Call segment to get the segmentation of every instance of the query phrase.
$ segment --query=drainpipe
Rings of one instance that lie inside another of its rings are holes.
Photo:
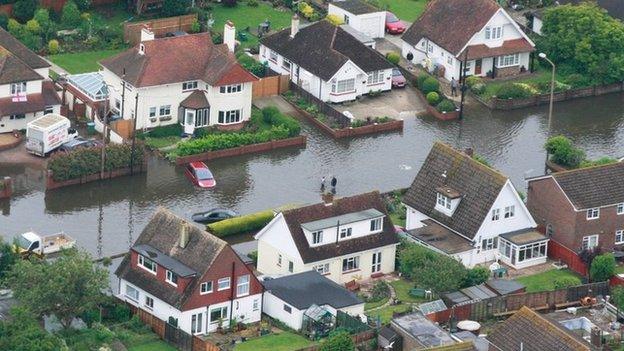
[[[229,323],[228,328],[230,324],[231,326],[233,312],[234,292],[234,283],[235,267],[235,263],[233,260],[232,265],[231,275],[230,290],[231,290],[230,295],[230,306]]]

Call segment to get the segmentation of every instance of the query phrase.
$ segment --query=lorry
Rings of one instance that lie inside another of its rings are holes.
[[[27,135],[26,149],[31,153],[43,157],[63,144],[77,136],[76,130],[71,128],[70,120],[58,114],[47,114],[27,124],[26,137]]]
[[[15,238],[15,245],[14,247],[16,252],[26,257],[33,254],[41,257],[52,254],[57,253],[63,249],[68,249],[74,247],[76,242],[72,237],[63,233],[59,233],[46,236],[42,236],[32,231],[31,232],[27,232],[20,235]]]

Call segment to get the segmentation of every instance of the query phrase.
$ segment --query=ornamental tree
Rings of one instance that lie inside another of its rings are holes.
[[[439,293],[446,291],[456,290],[461,287],[464,282],[467,275],[467,270],[460,262],[450,257],[442,255],[431,250],[416,244],[404,243],[405,247],[399,252],[399,264],[402,274],[415,281],[417,285],[423,288],[430,288]]]

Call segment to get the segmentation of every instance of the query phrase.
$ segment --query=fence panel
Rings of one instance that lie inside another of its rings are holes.
[[[294,91],[304,99],[308,102],[314,104],[318,107],[319,111],[323,113],[333,120],[343,128],[349,127],[351,123],[350,119],[334,108],[329,104],[319,99],[296,84],[291,81],[290,84],[290,89]]]
[[[197,19],[197,14],[190,14],[181,16],[157,19],[139,22],[129,22],[124,24],[124,41],[132,45],[135,45],[139,43],[141,39],[141,29],[146,25],[149,27],[156,37],[163,37],[166,33],[180,30],[187,32],[191,30],[191,26]]]
[[[548,256],[553,259],[562,261],[572,270],[586,277],[588,273],[587,265],[578,257],[577,253],[562,245],[552,240],[550,240],[548,244]]]
[[[180,350],[185,351],[193,351],[193,337],[190,335],[174,326],[170,325],[169,323],[165,323],[164,334],[164,340],[173,345]]]

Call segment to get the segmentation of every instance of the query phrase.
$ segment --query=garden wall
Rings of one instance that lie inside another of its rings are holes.
[[[197,14],[190,14],[181,16],[157,19],[138,22],[128,22],[124,24],[124,41],[131,45],[135,45],[139,43],[141,38],[141,29],[146,25],[149,27],[156,37],[163,37],[166,33],[180,30],[182,31],[189,32],[193,23],[197,20]]]
[[[19,133],[13,135],[17,135],[17,137],[15,137],[15,140],[9,143],[0,145],[0,151],[11,149],[16,147],[22,142],[23,138],[24,138],[22,134],[18,132]]]
[[[580,259],[576,252],[570,249],[555,241],[551,240],[548,243],[548,257],[554,260],[559,260],[566,264],[568,268],[574,271],[583,276],[588,276],[588,268],[586,264]]]
[[[204,161],[228,157],[264,152],[280,148],[295,147],[306,147],[307,139],[305,135],[301,135],[296,137],[249,145],[226,149],[222,150],[212,151],[194,155],[178,157],[175,161],[177,165],[183,165],[191,162]]]
[[[297,93],[301,97],[309,103],[316,105],[320,111],[331,118],[335,119],[343,128],[350,126],[351,122],[350,118],[346,117],[343,113],[339,111],[334,108],[329,104],[319,99],[310,93],[306,91],[290,80],[290,89]]]
[[[0,199],[10,198],[12,194],[13,189],[12,185],[12,181],[11,177],[4,177],[4,179],[0,180]]]
[[[289,87],[289,75],[277,75],[261,78],[257,81],[253,82],[252,87],[252,97],[253,99],[262,97],[278,95],[288,91]]]
[[[116,178],[117,177],[126,176],[131,174],[129,167],[105,172],[103,178],[100,177],[100,173],[93,174],[74,179],[63,181],[55,181],[53,177],[53,172],[50,170],[47,171],[46,180],[46,190],[51,190],[68,186],[82,184],[100,180]],[[137,164],[134,168],[134,173],[141,173],[147,171],[147,163]]]

